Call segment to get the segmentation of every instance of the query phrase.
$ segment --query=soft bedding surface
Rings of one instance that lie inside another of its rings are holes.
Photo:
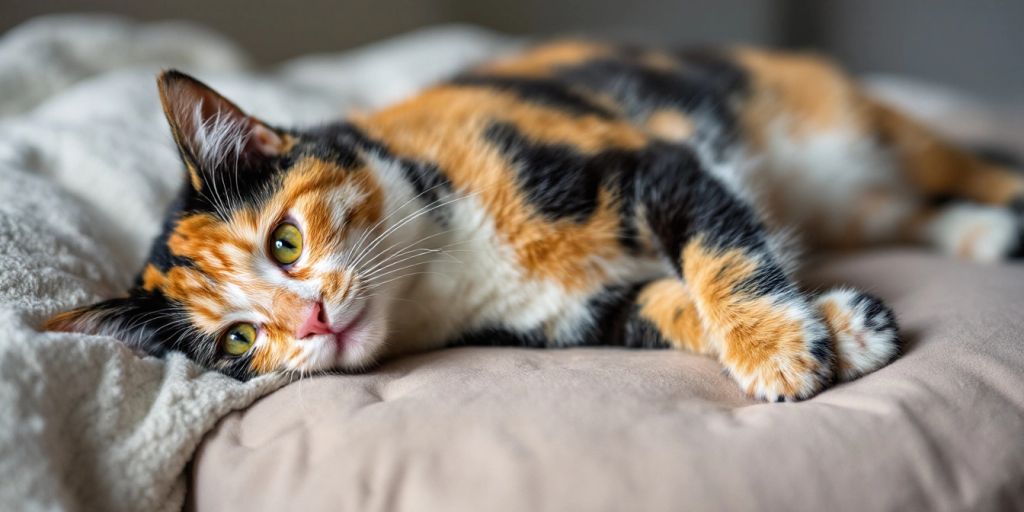
[[[192,466],[191,506],[196,509],[425,510],[838,509],[1008,509],[1024,507],[1024,269],[1020,266],[979,267],[899,250],[821,262],[812,274],[816,283],[850,282],[889,299],[907,329],[908,355],[874,375],[798,404],[755,404],[744,398],[711,360],[676,352],[597,349],[554,351],[466,348],[405,358],[366,375],[322,377],[286,386],[245,410],[229,414],[208,436]],[[274,123],[316,123],[394,100],[471,62],[510,47],[510,41],[464,27],[424,32],[351,53],[300,58],[264,73],[252,72],[238,48],[207,30],[180,24],[142,25],[119,19],[74,17],[39,20],[0,37],[0,356],[0,510],[169,510],[181,507],[186,491],[185,469],[198,443],[219,418],[283,384],[272,378],[243,384],[200,370],[180,356],[142,359],[111,338],[36,332],[36,326],[51,313],[120,293],[132,278],[182,173],[160,111],[153,79],[159,67],[178,66],[220,89],[243,107]],[[999,112],[889,81],[883,90],[941,128],[974,126],[973,140],[1021,140]]]

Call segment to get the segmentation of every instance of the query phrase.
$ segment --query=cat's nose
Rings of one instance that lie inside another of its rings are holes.
[[[309,312],[307,317],[298,329],[295,335],[297,339],[304,339],[311,336],[321,334],[328,334],[332,333],[327,316],[323,308],[322,302],[318,301],[313,304]]]

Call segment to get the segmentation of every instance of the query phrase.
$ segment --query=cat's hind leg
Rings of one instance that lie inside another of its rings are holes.
[[[753,178],[764,180],[765,204],[777,221],[788,226],[800,225],[804,239],[822,246],[849,247],[896,243],[918,243],[964,259],[991,262],[1024,255],[1024,173],[984,160],[944,139],[938,132],[878,100],[829,60],[810,54],[794,54],[743,49],[734,53],[737,63],[746,71],[751,86],[739,110],[746,142],[763,157],[764,169]]]
[[[972,261],[991,263],[1024,256],[1024,207],[1019,212],[1009,207],[960,202],[925,210],[910,225],[910,240],[930,245],[949,255]]]
[[[981,159],[944,140],[930,129],[882,103],[868,100],[871,125],[892,156],[901,174],[919,195],[929,201],[941,198],[947,200],[947,205],[927,209],[913,219],[908,239],[929,244],[948,254],[975,261],[993,262],[1024,255],[1024,173]]]

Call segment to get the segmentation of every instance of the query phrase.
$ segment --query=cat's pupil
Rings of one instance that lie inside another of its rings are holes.
[[[294,249],[297,247],[286,240],[283,239],[279,239],[275,241],[276,248],[281,249]]]

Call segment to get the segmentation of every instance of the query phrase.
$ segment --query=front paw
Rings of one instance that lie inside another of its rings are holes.
[[[748,394],[756,398],[772,402],[795,401],[809,398],[834,382],[834,351],[827,329],[821,320],[814,316],[806,319],[785,321],[775,325],[754,326],[747,332],[732,332],[733,340],[732,349],[722,353],[722,361],[732,376]]]
[[[851,380],[878,369],[894,359],[900,352],[899,330],[894,312],[878,298],[860,291],[848,288],[838,288],[824,293],[815,299],[815,303],[827,324],[835,344],[838,374],[839,379],[845,381]]]

